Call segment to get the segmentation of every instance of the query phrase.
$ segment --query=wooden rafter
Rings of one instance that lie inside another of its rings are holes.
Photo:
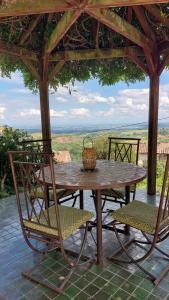
[[[79,4],[77,0],[66,0],[66,4],[67,3],[72,6],[78,6],[78,4]]]
[[[135,51],[132,50],[134,49],[128,48],[127,53],[127,57],[131,59],[145,74],[149,75],[149,71],[147,67],[140,59],[141,58],[137,56]]]
[[[23,45],[25,42],[27,40],[34,29],[35,28],[42,17],[42,15],[38,15],[30,22],[29,26],[25,32],[23,32],[23,34],[21,36],[18,44],[21,45]]]
[[[132,25],[122,18],[117,14],[110,10],[106,9],[101,9],[103,10],[98,9],[92,10],[87,10],[88,15],[89,14],[93,17],[99,20],[99,21],[118,33],[127,38],[131,41],[143,48],[146,48],[151,49],[151,47],[152,43],[150,39],[143,34]]]
[[[131,24],[133,13],[132,7],[128,7],[127,12],[127,22]],[[127,37],[125,43],[125,44],[127,48],[130,44],[130,40],[128,40]]]
[[[159,66],[158,73],[160,76],[163,71],[166,65],[169,64],[169,53],[165,55],[162,61]]]
[[[156,39],[155,34],[147,20],[145,16],[145,13],[143,7],[139,6],[133,6],[133,9],[141,26],[142,26],[142,28],[145,34],[151,38],[153,42],[154,41],[155,43]]]
[[[80,15],[81,13],[81,11],[79,10],[75,11],[71,11],[67,12],[66,11],[58,23],[56,27],[52,33],[49,39],[45,48],[45,53],[51,54],[50,53],[56,46],[63,37],[65,34],[76,20]]]
[[[169,48],[169,41],[163,41],[159,43],[158,46],[158,50],[161,55],[163,53],[164,55],[167,51],[168,54]]]
[[[39,81],[40,81],[40,77],[36,68],[33,64],[33,62],[28,59],[24,57],[21,57],[21,59],[29,71],[33,77]]]
[[[78,0],[76,5],[72,4],[77,2],[75,0],[61,0],[63,1],[57,0],[51,0],[45,1],[47,0],[25,1],[27,0],[8,1],[3,0],[1,1],[0,10],[0,17],[15,16],[27,15],[38,14],[50,13],[63,12],[65,11],[77,9],[78,4]],[[141,5],[154,4],[154,0],[88,0],[87,3],[88,8],[102,8],[115,7],[126,6]],[[158,0],[155,2],[156,4],[161,3],[168,3],[168,1],[166,0]],[[79,7],[80,7],[82,3],[80,1]]]
[[[64,61],[59,61],[53,68],[50,73],[48,77],[49,80],[52,80],[60,71],[63,67],[65,63]]]
[[[142,51],[139,48],[135,47],[122,47],[124,48],[112,49],[103,49],[105,50],[100,49],[80,50],[74,50],[64,51],[60,51],[53,55],[50,55],[49,57],[49,61],[58,61],[62,60],[67,61],[77,61],[86,60],[105,59],[118,58],[127,57],[127,52],[131,50],[136,56],[142,56],[144,55]]]
[[[168,3],[168,1],[166,0],[158,0],[156,1],[152,0],[89,0],[88,4],[88,8],[101,8],[118,7],[127,6],[144,5],[152,4],[157,3],[155,4],[162,3]]]
[[[151,53],[145,49],[144,50],[145,58],[147,62],[147,65],[149,70],[149,74],[151,75],[155,73],[156,72],[156,68],[154,59],[153,58],[152,53]]]
[[[47,80],[48,78],[48,74],[49,58],[49,53],[44,53],[44,55],[42,63],[42,68],[41,73],[42,71],[42,76],[43,80]],[[49,13],[51,14],[48,14],[46,27],[46,31],[44,33],[44,45],[46,45],[47,41],[47,36],[48,26],[50,26],[51,21],[52,23],[53,13]]]
[[[2,0],[1,2],[0,9],[0,17],[12,16],[29,15],[36,14],[40,14],[56,12],[61,12],[73,9],[65,0],[59,1],[61,0],[40,0],[32,1],[34,0],[29,1],[25,0],[9,1]]]
[[[92,22],[93,23],[92,30],[92,34],[95,47],[97,50],[99,47],[99,29],[100,25],[98,21],[95,19],[93,19]]]
[[[169,28],[169,20],[163,13],[162,15],[160,11],[156,6],[152,5],[148,5],[144,7],[149,11],[149,13],[153,15],[156,19],[167,27]]]
[[[128,7],[127,16],[127,20],[130,24],[132,20],[132,15],[133,11],[132,13],[132,7]]]
[[[6,43],[1,40],[0,41],[0,53],[3,53],[11,56],[22,57],[28,58],[30,60],[37,61],[38,59],[37,53],[22,47],[16,46],[12,44]]]

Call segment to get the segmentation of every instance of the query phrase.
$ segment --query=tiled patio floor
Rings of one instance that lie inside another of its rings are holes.
[[[105,259],[105,266],[101,270],[97,265],[93,265],[86,269],[80,269],[76,271],[70,281],[67,285],[63,294],[59,295],[41,286],[31,282],[20,275],[21,271],[28,269],[34,265],[39,259],[39,254],[33,253],[26,244],[23,239],[18,221],[15,197],[0,200],[0,290],[0,300],[13,300],[17,299],[28,300],[67,299],[95,299],[102,300],[111,299],[122,300],[131,299],[149,300],[164,299],[169,300],[169,273],[163,280],[158,287],[154,287],[150,280],[146,278],[144,274],[134,267],[130,265],[118,265]],[[63,276],[67,270],[66,265],[61,256],[58,252],[52,252],[48,257],[41,265],[38,269],[38,273],[44,277],[50,282],[57,284],[59,276]],[[117,245],[113,232],[103,231],[104,243],[105,258]],[[155,272],[161,269],[164,262],[154,255],[154,258],[146,262],[147,267]],[[80,234],[79,232],[67,242],[67,246],[78,247],[80,243]],[[88,199],[90,194],[86,193],[85,198],[85,208],[92,208],[92,199]],[[140,191],[137,198],[146,200],[147,194]],[[138,256],[138,251],[132,248],[129,250]],[[152,203],[157,200],[149,197],[148,201]],[[91,247],[93,244],[89,234],[89,241]],[[163,246],[169,248],[169,242]],[[87,251],[91,248],[88,244]]]

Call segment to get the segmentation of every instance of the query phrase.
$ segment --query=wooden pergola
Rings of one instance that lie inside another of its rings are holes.
[[[99,60],[127,59],[131,61],[147,75],[150,79],[149,110],[148,158],[148,194],[155,194],[156,190],[156,163],[158,120],[159,86],[159,82],[160,76],[165,67],[169,62],[169,6],[168,1],[164,0],[80,0],[29,0],[2,0],[0,6],[0,23],[10,26],[11,33],[14,22],[21,22],[18,36],[14,39],[1,33],[0,36],[0,53],[21,60],[39,85],[42,129],[42,134],[44,139],[49,139],[51,136],[49,102],[48,87],[50,80],[57,77],[67,63],[71,64],[75,62]],[[41,33],[38,33],[42,42],[41,47],[37,49],[34,45],[34,31],[38,32],[38,27],[41,27]],[[111,36],[114,32],[117,37],[117,43],[112,43]],[[91,24],[87,29],[85,24],[86,21]],[[43,31],[44,21],[44,17],[46,26]],[[88,35],[88,40],[85,39],[86,35]],[[80,32],[78,25],[82,28]]]

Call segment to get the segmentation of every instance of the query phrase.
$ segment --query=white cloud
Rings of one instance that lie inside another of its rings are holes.
[[[149,94],[149,90],[147,87],[146,89],[144,88],[142,89],[125,89],[121,91],[119,91],[119,95],[122,96],[128,97],[131,98],[141,96],[141,97],[146,96]]]
[[[115,100],[112,106],[116,112],[116,116],[124,116],[128,117],[128,115],[133,116],[135,116],[136,113],[138,117],[147,118],[148,118],[149,100],[149,89],[147,88],[139,89],[141,88],[135,89],[126,89],[119,91],[115,97],[114,98]],[[165,84],[160,86],[159,99],[159,112],[160,118],[166,115],[168,116],[167,111],[169,111],[169,84]],[[101,115],[104,116],[104,114]]]
[[[19,88],[11,89],[10,92],[24,95],[26,94],[27,95],[31,95],[31,91],[25,87],[26,88]]]
[[[69,110],[71,111],[71,116],[73,117],[75,117],[78,118],[76,117],[81,118],[88,117],[90,116],[90,112],[89,109],[85,108],[77,108]]]
[[[98,117],[109,117],[113,115],[114,113],[114,108],[112,108],[108,110],[107,111],[103,110],[98,111],[97,114]]]
[[[64,110],[60,111],[56,111],[52,109],[50,111],[50,116],[52,117],[56,117],[60,118],[65,116],[68,112]]]
[[[145,104],[138,104],[137,106],[136,104],[136,109],[139,110],[148,110],[148,106]]]
[[[20,112],[20,116],[23,117],[29,117],[40,116],[40,111],[41,110],[32,108],[30,109],[24,109],[24,110]]]
[[[50,89],[50,93],[53,94],[57,95],[59,94],[63,96],[68,96],[71,94],[69,93],[74,94],[77,92],[78,92],[79,87],[78,86],[74,86],[71,84],[66,84],[65,86],[59,85],[57,89],[57,91],[56,91],[52,88]]]
[[[113,97],[104,97],[98,94],[94,93],[84,93],[82,94],[83,93],[76,95],[77,101],[80,103],[87,104],[104,103],[111,104],[115,102],[115,98]]]
[[[69,95],[69,92],[67,87],[63,86],[59,86],[57,89],[57,94],[65,95]]]
[[[169,97],[166,95],[164,95],[160,97],[160,100],[161,104],[165,104],[163,105],[168,104],[169,104]]]
[[[41,110],[32,108],[30,109],[26,109],[20,112],[20,116],[23,117],[29,117],[40,116],[40,111]],[[66,116],[64,115],[67,114],[67,111],[56,111],[52,109],[50,111],[50,117],[58,117],[58,118]]]
[[[6,109],[6,108],[2,106],[1,108],[0,106],[0,119],[4,119],[4,113]]]
[[[116,118],[129,118],[129,114],[131,117],[131,123],[133,118],[137,114],[138,118],[148,119],[149,97],[149,88],[137,89],[124,89],[119,91],[116,95],[107,97],[98,92],[93,93],[83,90],[83,87],[77,88],[79,89],[78,93],[74,93],[73,95],[69,95],[67,88],[63,87],[59,87],[58,94],[53,95],[56,96],[56,101],[68,105],[68,109],[64,110],[59,110],[51,109],[50,114],[51,118],[82,118],[89,118],[98,119],[98,118],[106,120],[106,118],[112,117]],[[163,116],[165,111],[169,110],[169,85],[162,85],[160,89],[160,108],[159,113]],[[22,116],[40,116],[40,110],[31,108],[23,111],[19,114]],[[90,104],[96,105],[94,111],[92,108],[92,113],[89,109]],[[71,108],[70,101],[74,106],[76,102],[76,108]],[[78,103],[83,104],[83,107],[78,107]],[[97,104],[102,105],[97,108]]]
[[[11,78],[6,77],[2,77],[1,74],[0,72],[0,81],[3,82],[12,82],[16,83],[23,84],[23,80],[21,74],[22,73],[16,72],[11,74]]]
[[[64,103],[68,102],[68,99],[67,99],[63,97],[56,97],[56,101],[59,102]]]
[[[129,97],[126,101],[126,103],[128,106],[132,106],[133,104],[133,100],[130,98]]]

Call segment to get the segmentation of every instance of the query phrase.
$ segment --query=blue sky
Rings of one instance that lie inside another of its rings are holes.
[[[76,83],[70,96],[67,87],[59,87],[57,92],[50,91],[50,101],[51,123],[53,128],[57,128],[57,126],[64,126],[94,124],[107,125],[112,127],[122,124],[130,124],[140,122],[147,122],[148,118],[148,105],[149,83],[148,78],[146,81],[128,85],[122,82],[112,86],[100,86],[96,80],[91,80],[85,83]],[[21,74],[17,73],[12,74],[12,79],[0,78],[0,125],[6,124],[12,126],[22,128],[40,128],[39,94],[35,95],[24,86]],[[159,118],[164,118],[169,116],[169,71],[165,71],[161,77],[160,88]]]

